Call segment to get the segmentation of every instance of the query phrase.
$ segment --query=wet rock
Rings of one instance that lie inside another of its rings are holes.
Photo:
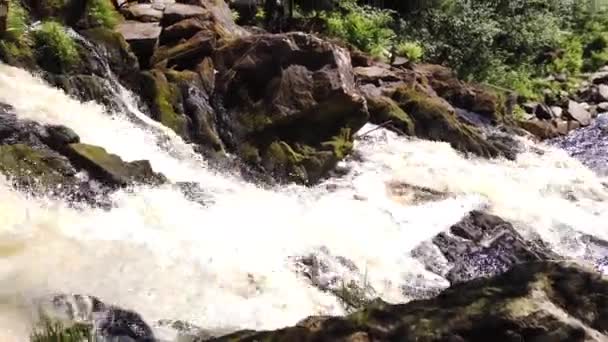
[[[135,183],[158,184],[167,180],[160,174],[155,173],[152,169],[149,162],[145,160],[129,162],[125,162],[119,157],[109,153],[100,147],[79,143],[67,145],[62,151],[76,167],[86,170],[92,176],[104,184],[111,186],[124,186]]]
[[[447,197],[448,194],[428,188],[416,186],[404,183],[396,182],[392,182],[387,185],[387,191],[389,196],[395,201],[405,205],[414,205],[441,200]]]
[[[90,334],[93,340],[103,342],[125,341],[144,342],[153,342],[157,341],[150,326],[146,323],[140,315],[135,312],[104,303],[94,296],[76,295],[58,295],[48,298],[42,298],[37,301],[42,318],[52,323],[57,323],[66,327],[75,323],[90,327]]]
[[[365,309],[345,317],[311,317],[296,326],[273,331],[258,332],[244,331],[217,338],[209,341],[297,341],[349,341],[354,336],[375,341],[469,341],[474,342],[497,341],[543,341],[566,342],[600,341],[608,338],[608,312],[605,308],[607,303],[608,281],[592,271],[572,264],[548,262],[539,262],[515,266],[507,273],[492,278],[472,281],[454,286],[430,300],[421,300],[399,305],[390,305],[379,302],[371,304]]]
[[[535,261],[555,259],[559,258],[540,242],[531,241],[521,236],[510,223],[505,221],[498,217],[479,211],[473,211],[461,221],[450,228],[448,232],[440,234],[433,238],[432,242],[445,257],[451,266],[448,272],[441,275],[447,278],[452,284],[483,277],[493,276],[504,272],[515,265]],[[429,262],[427,257],[421,257],[423,263]]]
[[[566,113],[566,115],[572,119],[577,121],[583,126],[588,126],[591,122],[591,114],[587,111],[583,105],[574,101],[569,101]]]
[[[130,45],[132,49],[139,59],[140,66],[145,67],[149,64],[149,60],[153,54],[162,30],[161,26],[157,23],[145,23],[134,21],[126,21],[116,26],[116,31],[119,32]]]

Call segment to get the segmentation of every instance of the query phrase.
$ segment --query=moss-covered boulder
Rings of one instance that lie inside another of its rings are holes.
[[[595,272],[572,264],[549,262],[540,262],[516,266],[507,273],[493,278],[476,280],[454,286],[432,299],[416,301],[399,305],[390,305],[379,302],[373,303],[365,309],[346,317],[310,317],[293,327],[267,332],[244,331],[209,340],[214,342],[267,341],[286,342],[303,341],[413,341],[426,341],[430,342],[451,341],[483,342],[492,341],[542,341],[565,342],[603,341],[608,338],[608,280]]]
[[[93,177],[103,183],[110,186],[124,186],[135,183],[158,184],[166,180],[164,176],[153,171],[149,162],[144,160],[140,161],[126,162],[119,157],[106,151],[101,147],[79,143],[77,144],[70,144],[65,147],[63,152],[77,168],[86,170]]]
[[[242,153],[241,157],[253,163],[256,159],[262,162],[255,165],[283,180],[293,180],[303,183],[315,183],[351,151],[353,135],[369,120],[364,98],[356,86],[348,52],[330,43],[310,35],[298,33],[277,35],[268,34],[237,39],[216,51],[214,58],[215,65],[219,72],[216,84],[216,94],[220,95],[224,125],[223,138],[228,147]]]
[[[402,86],[396,89],[392,97],[399,106],[411,119],[413,123],[415,136],[425,139],[448,142],[454,149],[485,157],[511,156],[508,146],[486,140],[478,129],[463,123],[459,121],[453,108],[448,104],[440,99],[429,96],[428,94],[418,89],[411,87]]]
[[[0,172],[10,179],[18,186],[37,191],[47,191],[59,189],[63,184],[71,181],[70,178],[74,176],[76,172],[67,159],[51,151],[39,148],[35,148],[24,144],[14,144],[10,145],[0,145]]]

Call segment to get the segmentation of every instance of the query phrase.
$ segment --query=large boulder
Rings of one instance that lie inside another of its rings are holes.
[[[142,67],[147,67],[157,45],[162,29],[160,24],[152,22],[125,21],[117,26],[116,30],[120,33],[129,44],[137,56]]]
[[[364,99],[356,86],[348,52],[343,49],[314,36],[301,33],[290,33],[277,35],[266,34],[237,39],[219,49],[214,55],[215,65],[219,72],[216,84],[216,94],[220,95],[223,102],[222,128],[219,132],[230,148],[237,149],[243,158],[282,179],[294,180],[305,183],[314,182],[321,177],[352,149],[353,134],[363,126],[368,118]]]
[[[433,299],[416,301],[399,305],[388,305],[384,303],[374,303],[367,308],[346,317],[311,317],[292,327],[266,332],[244,331],[209,340],[214,342],[229,341],[338,341],[462,341],[475,342],[498,341],[541,341],[564,342],[605,341],[608,337],[608,281],[599,274],[572,264],[548,262],[540,262],[519,265],[502,275],[487,279],[476,280],[453,286]]]

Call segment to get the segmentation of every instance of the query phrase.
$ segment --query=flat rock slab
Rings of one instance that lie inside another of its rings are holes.
[[[174,4],[170,4],[165,7],[163,21],[162,19],[163,26],[168,26],[185,19],[202,16],[208,16],[210,15],[208,11],[202,7],[194,5],[176,3]]]
[[[163,11],[156,8],[151,4],[134,4],[122,10],[124,16],[128,19],[132,19],[143,22],[158,22],[162,19],[163,15]]]
[[[134,21],[127,21],[122,23],[117,26],[116,31],[120,33],[124,38],[127,42],[136,41],[151,41],[156,42],[161,33],[162,29],[158,23],[145,23]]]
[[[567,114],[574,120],[578,121],[582,126],[586,126],[590,125],[592,116],[590,112],[585,109],[581,104],[574,101],[569,101],[567,110]]]

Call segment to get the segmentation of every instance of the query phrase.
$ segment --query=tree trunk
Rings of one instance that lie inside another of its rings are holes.
[[[9,8],[9,0],[0,0],[0,35],[5,33],[7,29],[7,20]]]

